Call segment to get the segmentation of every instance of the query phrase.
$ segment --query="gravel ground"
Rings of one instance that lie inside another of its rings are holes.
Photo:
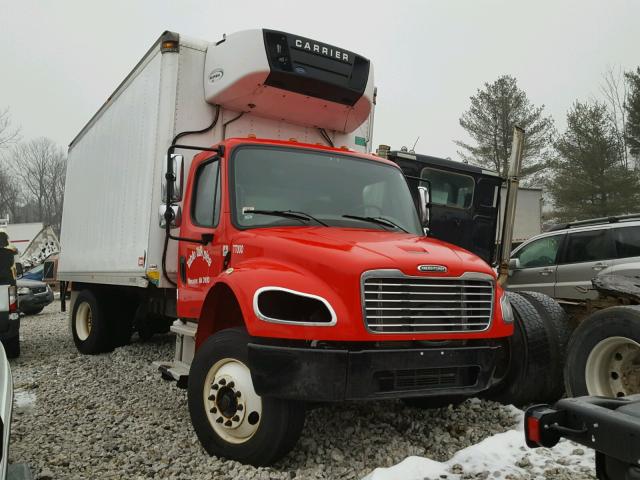
[[[11,363],[16,393],[16,402],[12,424],[11,462],[27,462],[38,479],[128,479],[151,478],[190,479],[360,479],[376,468],[391,466],[412,455],[445,462],[457,451],[489,436],[512,428],[515,420],[514,410],[491,402],[468,401],[458,407],[427,411],[406,408],[398,401],[338,404],[309,411],[302,438],[292,453],[274,467],[259,469],[205,455],[191,427],[186,402],[186,392],[161,379],[150,362],[173,358],[174,338],[169,335],[158,337],[146,343],[135,343],[105,355],[83,356],[76,351],[69,333],[66,314],[59,313],[59,305],[56,301],[37,316],[23,317],[21,331],[23,356]],[[571,466],[561,459],[550,463],[543,477],[578,480],[595,478],[592,473]],[[456,464],[450,478],[483,478],[498,476],[497,472],[463,473]],[[522,468],[527,469],[527,453],[522,451]],[[536,478],[526,474],[515,478]]]

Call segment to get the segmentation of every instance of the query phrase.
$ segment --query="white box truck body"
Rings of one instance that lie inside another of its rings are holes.
[[[151,279],[159,287],[172,287],[159,272],[161,266],[165,235],[158,219],[167,150],[177,133],[202,130],[213,123],[217,105],[224,105],[219,111],[219,120],[213,130],[206,133],[189,135],[188,142],[193,145],[212,145],[226,138],[249,136],[327,145],[326,134],[336,146],[344,146],[357,151],[369,152],[374,104],[373,69],[369,70],[366,91],[353,107],[267,86],[265,80],[269,70],[261,38],[268,30],[251,30],[230,35],[215,43],[192,39],[166,31],[70,144],[61,232],[61,253],[58,266],[58,279],[66,281],[146,287]],[[171,278],[176,276],[176,241],[169,240],[167,270]],[[190,161],[197,152],[176,150],[185,157],[184,171],[188,173]]]

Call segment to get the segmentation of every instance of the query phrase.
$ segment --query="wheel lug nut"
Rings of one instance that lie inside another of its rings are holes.
[[[232,420],[237,422],[240,419],[238,415],[235,415],[232,419]]]
[[[216,396],[214,395],[210,395],[208,398],[208,400],[213,401],[215,400]]]
[[[241,392],[239,391],[238,390],[235,394],[237,398],[241,397]]]
[[[214,407],[210,409],[210,413],[217,413],[217,408]]]
[[[243,405],[241,404],[240,404],[237,406],[237,410],[240,411],[244,410],[243,409]]]
[[[215,384],[211,387],[215,390],[218,390],[219,387],[218,384]]]
[[[235,384],[232,380],[230,383],[229,381],[228,387],[233,388],[235,387]]]
[[[226,380],[223,378],[219,380],[219,384],[223,386],[226,385]]]
[[[229,420],[228,420],[223,424],[226,426],[231,426],[232,424],[233,423]]]
[[[223,422],[223,418],[222,417],[218,417],[216,420],[216,423],[221,423]]]

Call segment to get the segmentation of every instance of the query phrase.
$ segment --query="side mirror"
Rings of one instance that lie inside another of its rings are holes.
[[[420,218],[422,226],[425,228],[425,234],[428,230],[430,219],[430,191],[428,187],[422,186],[418,186],[419,200]]]
[[[167,191],[171,183],[171,195],[170,202],[180,202],[182,199],[182,191],[184,175],[184,157],[180,154],[171,154],[169,161],[171,164],[171,169],[170,173],[173,180],[167,179],[167,161],[165,164],[162,180],[162,201],[166,203]]]
[[[511,258],[508,265],[509,271],[510,273],[521,268],[520,262],[519,258]]]
[[[171,228],[176,228],[180,227],[181,223],[181,206],[172,204],[169,206],[171,218],[170,225]],[[167,204],[161,204],[159,210],[159,223],[161,228],[166,228],[167,223],[166,218],[166,213],[168,209]]]
[[[22,263],[18,262],[16,262],[15,265],[16,271],[16,275],[18,278],[23,276],[24,271]]]

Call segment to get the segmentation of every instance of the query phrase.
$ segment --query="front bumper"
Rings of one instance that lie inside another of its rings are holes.
[[[443,347],[377,348],[373,346],[357,350],[350,345],[322,348],[276,345],[253,342],[248,345],[249,363],[255,390],[262,396],[308,401],[338,401],[345,400],[454,395],[472,395],[487,389],[499,380],[493,377],[498,364],[504,356],[504,349],[499,342],[450,343]]]
[[[36,310],[46,306],[53,302],[54,298],[53,292],[51,289],[47,289],[47,291],[42,293],[32,293],[23,295],[19,295],[18,300],[19,310],[24,311]]]

